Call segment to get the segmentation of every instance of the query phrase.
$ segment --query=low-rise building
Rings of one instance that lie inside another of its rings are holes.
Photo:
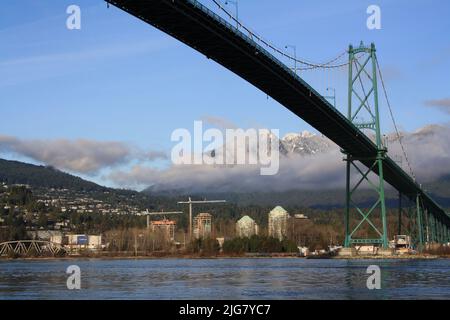
[[[103,249],[105,247],[102,243],[102,236],[100,235],[73,234],[68,234],[63,241],[64,247],[71,251],[90,250],[94,251]]]

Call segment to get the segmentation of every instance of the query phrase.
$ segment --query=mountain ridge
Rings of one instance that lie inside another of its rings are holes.
[[[33,187],[64,189],[68,189],[76,191],[106,191],[110,189],[90,181],[85,180],[81,178],[59,170],[50,166],[37,165],[11,160],[0,159],[0,181],[9,184],[22,184],[29,185]]]
[[[66,189],[75,191],[102,192],[114,190],[118,192],[125,190],[105,187],[78,177],[58,170],[52,167],[36,165],[15,161],[0,159],[0,183],[3,182],[10,184],[26,184],[32,187],[43,188],[47,188]],[[318,208],[337,208],[343,206],[345,193],[343,188],[324,191],[316,190],[289,190],[281,192],[246,192],[242,193],[222,192],[205,192],[198,196],[213,198],[223,198],[240,205],[264,205],[268,206],[277,203],[284,206],[296,206]],[[432,183],[425,185],[425,186],[441,206],[450,207],[450,175],[447,175]],[[162,196],[166,197],[175,198],[197,195],[178,190],[166,190],[163,192],[157,192],[150,187],[139,193],[147,196],[154,197]],[[357,199],[358,203],[369,204],[373,198],[369,190],[362,190]],[[397,200],[397,194],[391,187],[387,192],[388,205],[395,207]]]

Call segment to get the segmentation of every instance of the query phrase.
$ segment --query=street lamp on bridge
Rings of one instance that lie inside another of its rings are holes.
[[[289,48],[293,50],[294,56],[294,71],[297,75],[297,53],[296,46],[294,45],[287,45],[286,44],[285,49],[288,49]]]
[[[332,91],[333,93],[333,95],[324,96],[324,98],[328,99],[333,100],[333,105],[336,110],[336,92],[335,88],[328,87],[326,90],[327,92]]]

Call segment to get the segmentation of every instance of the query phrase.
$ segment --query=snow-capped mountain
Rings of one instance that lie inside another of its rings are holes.
[[[321,135],[317,135],[313,133],[306,131],[298,133],[292,133],[286,134],[281,140],[275,135],[271,133],[270,138],[269,146],[276,138],[278,141],[280,154],[286,156],[298,154],[303,156],[312,155],[323,153],[328,151],[333,147],[333,142],[327,138]],[[211,158],[222,156],[223,149],[219,149],[208,152],[208,156],[213,157]],[[256,152],[259,150],[253,150],[246,147],[246,153]]]
[[[322,153],[327,151],[332,147],[332,142],[328,138],[311,133],[307,131],[304,131],[300,133],[290,133],[284,136],[280,141],[280,143],[287,152],[287,154],[313,155],[318,153]]]

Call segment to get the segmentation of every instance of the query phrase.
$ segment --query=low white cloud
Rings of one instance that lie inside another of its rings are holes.
[[[76,140],[68,140],[64,139],[54,140],[24,140],[9,136],[0,136],[0,151],[4,151],[14,153],[55,167],[59,169],[85,174],[92,174],[106,167],[112,167],[124,163],[128,160],[132,153],[131,149],[125,144],[118,142],[102,142],[82,139]]]
[[[74,140],[63,139],[51,140],[27,140],[0,134],[0,152],[14,153],[57,168],[75,173],[94,175],[107,168],[111,169],[105,178],[118,187],[143,188],[152,186],[157,190],[185,190],[190,192],[219,191],[225,192],[282,191],[295,189],[306,190],[316,189],[325,190],[343,187],[345,183],[345,164],[339,148],[331,142],[327,151],[321,151],[311,155],[289,154],[285,156],[281,155],[279,173],[273,176],[260,176],[260,166],[242,165],[232,167],[203,165],[190,165],[170,166],[164,169],[153,168],[149,163],[159,159],[168,160],[168,153],[154,150],[143,151],[122,142],[112,141],[99,141],[82,139]],[[419,182],[430,182],[450,173],[450,125],[431,125],[411,133],[402,133],[409,160]],[[403,154],[395,135],[390,134],[389,155],[394,159]],[[406,162],[403,157],[403,169],[408,172]]]
[[[201,120],[211,125],[221,129],[223,130],[228,129],[237,129],[238,127],[232,122],[226,119],[221,117],[211,116],[204,116]]]
[[[71,140],[66,139],[48,140],[26,140],[4,135],[0,135],[0,152],[7,152],[26,157],[44,164],[53,166],[59,169],[82,174],[94,175],[106,168],[110,168],[135,161],[150,161],[168,158],[165,153],[157,151],[151,151],[145,152],[131,147],[123,142],[111,141],[99,141],[83,139]]]
[[[311,155],[304,156],[293,154],[281,157],[279,174],[272,176],[261,176],[258,166],[213,167],[208,165],[172,166],[163,170],[159,170],[140,164],[135,166],[130,170],[115,170],[107,178],[118,185],[136,188],[143,188],[151,186],[156,190],[182,190],[192,192],[203,192],[207,191],[226,192],[281,191],[296,189],[305,190],[318,189],[326,191],[328,189],[341,188],[345,186],[345,164],[340,150],[336,145],[332,145],[328,151]],[[403,142],[408,153],[408,157],[415,173],[420,182],[427,182],[432,181],[450,172],[450,126],[428,126],[412,133],[403,133]],[[393,157],[402,153],[399,143],[393,137],[389,147],[389,155]],[[407,172],[406,160],[403,160],[403,167]]]
[[[445,98],[443,99],[438,99],[425,101],[425,105],[430,107],[434,107],[448,114],[450,114],[450,98]]]
[[[403,140],[411,166],[420,182],[430,182],[435,180],[442,176],[450,173],[450,125],[429,125],[418,130],[412,133],[405,133]],[[390,148],[390,153],[399,155],[403,154],[398,143],[394,143]],[[406,161],[403,157],[403,168],[408,171]]]
[[[178,165],[162,170],[158,170],[138,164],[128,171],[119,170],[110,174],[108,178],[119,185],[130,187],[140,187],[153,186],[157,190],[188,190],[194,192],[201,192],[207,190],[213,190],[219,192],[233,191],[238,192],[262,190],[285,190],[303,188],[309,189],[321,187],[328,188],[335,188],[343,183],[344,171],[342,156],[337,148],[327,153],[311,156],[294,155],[280,158],[280,171],[275,176],[260,176],[260,167],[256,165],[237,165],[232,167],[203,165]]]
[[[142,155],[142,160],[147,161],[145,160],[152,161],[160,159],[162,160],[166,160],[169,158],[167,153],[162,151],[158,151],[152,150],[151,151],[145,152]]]

